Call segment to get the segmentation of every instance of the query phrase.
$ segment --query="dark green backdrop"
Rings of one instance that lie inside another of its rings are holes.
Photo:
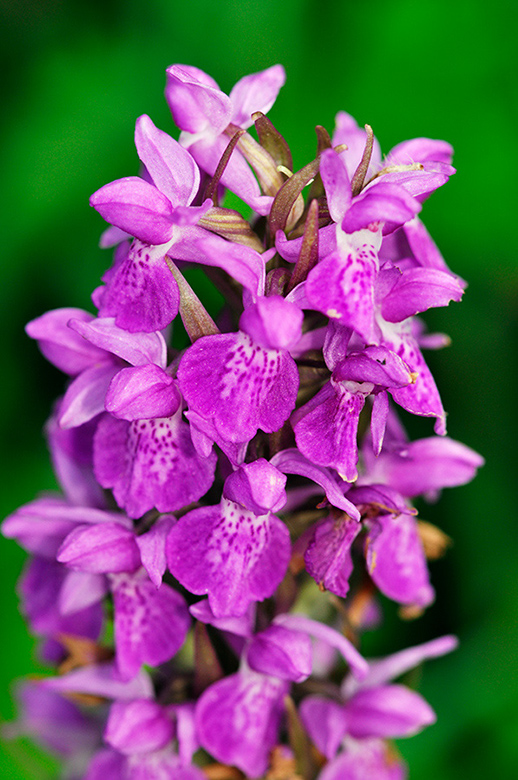
[[[458,174],[424,206],[423,218],[453,269],[470,282],[463,302],[429,314],[429,325],[452,335],[452,347],[429,358],[449,414],[449,434],[482,452],[488,463],[472,485],[446,492],[438,506],[423,509],[423,517],[439,523],[456,542],[446,559],[431,566],[438,599],[425,618],[411,624],[398,623],[390,610],[385,633],[369,640],[373,652],[388,652],[451,630],[459,634],[462,647],[452,656],[427,665],[420,688],[438,712],[438,724],[400,746],[411,765],[411,776],[420,780],[465,778],[515,778],[518,764],[517,585],[518,538],[515,491],[517,340],[516,185],[517,99],[516,12],[513,2],[470,0],[372,0],[365,2],[342,0],[195,0],[14,0],[2,2],[2,119],[0,158],[3,186],[1,255],[2,381],[3,486],[1,504],[2,516],[54,484],[40,431],[53,399],[63,388],[61,375],[46,364],[22,330],[25,322],[52,307],[89,305],[89,295],[111,257],[96,248],[103,222],[87,205],[90,193],[112,179],[137,173],[137,160],[132,140],[135,117],[147,112],[161,129],[173,130],[162,92],[165,67],[174,62],[194,64],[211,73],[226,91],[240,76],[281,61],[289,78],[270,117],[292,144],[299,167],[313,157],[315,123],[332,129],[335,112],[342,108],[372,125],[385,151],[401,140],[421,135],[447,139],[455,145]],[[2,620],[0,705],[2,718],[12,718],[10,680],[38,670],[31,640],[17,611],[14,589],[24,556],[14,543],[1,540]],[[11,778],[54,778],[57,771],[24,742],[6,744],[0,775]],[[413,428],[416,435],[431,435],[429,420]]]

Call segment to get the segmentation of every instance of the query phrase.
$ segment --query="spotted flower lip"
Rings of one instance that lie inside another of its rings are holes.
[[[183,516],[170,532],[167,541],[167,556],[168,568],[179,581],[192,592],[201,595],[208,594],[210,606],[216,617],[238,616],[243,614],[251,603],[271,596],[281,581],[287,569],[290,552],[289,532],[284,524],[275,514],[258,515],[241,507],[233,501],[223,498],[219,506],[211,506],[195,509]]]

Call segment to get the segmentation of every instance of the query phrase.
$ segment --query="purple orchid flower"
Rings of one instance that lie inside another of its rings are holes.
[[[305,697],[300,707],[301,718],[316,746],[331,762],[321,775],[328,780],[340,777],[339,771],[351,770],[351,777],[362,777],[361,771],[368,768],[373,772],[372,777],[381,780],[391,778],[390,765],[381,739],[409,736],[418,732],[435,721],[435,715],[423,698],[402,685],[386,684],[391,679],[400,675],[428,658],[437,657],[453,650],[457,644],[455,637],[446,636],[390,656],[383,660],[370,662],[368,675],[362,681],[348,675],[341,686],[342,703],[319,695]],[[334,759],[343,742],[344,750],[338,759]],[[394,777],[405,777],[401,766]]]
[[[282,66],[276,65],[258,73],[248,75],[236,83],[229,96],[225,95],[210,76],[196,67],[183,65],[172,65],[167,71],[166,98],[175,121],[182,131],[179,142],[187,148],[200,167],[212,177],[229,141],[224,131],[230,123],[245,130],[253,124],[252,113],[257,112],[268,113],[285,81],[285,73]],[[221,178],[221,184],[233,191],[260,214],[267,215],[272,201],[271,197],[261,196],[257,181],[239,149],[234,150]]]
[[[245,465],[227,479],[224,494],[231,495],[232,499],[223,497],[218,506],[201,507],[185,514],[171,530],[167,540],[167,556],[168,568],[184,587],[196,594],[208,594],[212,611],[217,617],[236,616],[245,613],[250,603],[271,596],[284,576],[290,558],[290,543],[288,529],[271,510],[285,503],[283,475],[266,461],[258,461],[249,467]]]
[[[311,461],[320,465],[335,468],[344,480],[353,481],[357,478],[356,462],[358,457],[356,441],[359,418],[367,397],[373,393],[375,403],[373,407],[372,424],[375,435],[377,449],[381,448],[388,409],[382,400],[381,414],[377,399],[386,389],[403,387],[411,383],[414,378],[407,366],[396,354],[382,347],[369,347],[360,352],[352,352],[334,367],[332,378],[308,403],[296,410],[291,419],[295,434],[298,449]]]
[[[240,668],[238,672],[210,686],[202,695],[196,707],[196,723],[201,745],[219,760],[237,766],[251,777],[258,777],[266,771],[270,751],[278,741],[283,709],[283,698],[289,692],[289,682],[301,682],[309,677],[313,665],[310,636],[318,638],[340,651],[351,667],[351,673],[360,678],[366,675],[369,667],[350,642],[338,632],[303,615],[278,615],[268,628],[254,635],[250,632],[242,652]],[[204,619],[214,624],[221,624],[218,618],[205,614]],[[241,635],[244,626],[240,625],[236,627]],[[228,622],[225,629],[232,630]]]
[[[96,291],[96,301],[102,317],[115,317],[118,326],[132,332],[162,330],[170,324],[178,312],[179,296],[177,284],[165,261],[167,253],[173,251],[177,259],[191,259],[194,251],[189,247],[192,237],[191,228],[213,204],[209,199],[200,207],[190,206],[199,188],[200,173],[192,156],[169,136],[155,127],[150,118],[144,115],[136,121],[135,142],[140,157],[152,182],[138,177],[127,177],[107,184],[91,196],[90,203],[106,220],[135,239],[128,251],[122,250],[116,255],[116,264],[104,278],[107,287]],[[204,236],[202,230],[193,237]]]
[[[115,780],[162,780],[167,777],[173,777],[179,780],[202,780],[205,776],[199,769],[191,764],[192,755],[198,744],[188,737],[188,732],[194,733],[192,706],[186,705],[163,707],[156,702],[148,699],[136,699],[132,701],[117,701],[111,707],[104,735],[105,740],[112,749],[105,749],[96,755],[90,765],[85,780],[100,780],[108,775]]]

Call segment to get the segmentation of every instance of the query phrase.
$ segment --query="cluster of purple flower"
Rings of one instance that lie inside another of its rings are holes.
[[[426,659],[451,651],[457,641],[449,635],[379,660],[366,661],[358,650],[360,634],[380,622],[379,592],[399,603],[410,616],[434,601],[426,560],[444,547],[444,534],[418,519],[411,499],[469,481],[483,461],[475,452],[445,436],[445,411],[420,349],[444,346],[446,336],[427,333],[417,314],[461,299],[464,283],[449,270],[418,216],[424,199],[452,175],[450,145],[421,137],[398,145],[383,159],[370,127],[361,128],[346,113],[338,113],[334,137],[318,126],[317,158],[295,173],[288,143],[266,117],[285,78],[280,65],[239,80],[228,97],[208,75],[196,68],[176,65],[167,70],[166,97],[181,134],[178,143],[144,116],[137,119],[135,141],[142,167],[139,175],[111,182],[94,193],[90,203],[110,224],[101,245],[115,247],[115,261],[92,296],[98,316],[70,308],[48,312],[26,326],[47,359],[72,379],[46,427],[52,461],[64,495],[40,497],[5,520],[2,530],[32,554],[19,587],[23,608],[32,630],[42,638],[42,658],[59,667],[59,675],[25,685],[19,730],[27,730],[66,757],[68,778],[140,780],[264,777],[273,780],[400,780],[407,772],[388,739],[414,734],[436,718],[426,701],[407,687],[389,682]],[[190,264],[201,264],[227,301],[216,324],[183,275]],[[389,397],[409,413],[434,418],[436,436],[409,442]],[[179,316],[192,345],[176,351],[167,344]],[[222,205],[229,189],[254,212],[250,220]],[[258,141],[247,131],[254,122]]]

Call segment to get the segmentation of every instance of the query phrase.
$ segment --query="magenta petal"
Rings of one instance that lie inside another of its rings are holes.
[[[174,511],[202,497],[212,485],[216,461],[215,453],[206,458],[199,457],[193,446],[188,427],[177,413],[176,417],[128,422],[107,416],[100,421],[94,440],[94,469],[100,484],[106,488],[112,488],[117,503],[124,508],[130,517],[138,518],[154,507],[160,512]]]
[[[308,545],[304,557],[307,571],[320,586],[340,596],[345,597],[349,589],[349,578],[353,569],[353,564],[351,556],[351,545],[361,529],[360,524],[348,518],[335,519],[331,515],[316,526],[311,540]]]
[[[425,643],[405,649],[381,659],[369,660],[369,674],[360,684],[351,677],[346,678],[342,687],[342,695],[351,696],[361,688],[380,686],[412,669],[428,659],[439,657],[456,649],[458,641],[453,635],[446,635]]]
[[[148,365],[125,368],[118,372],[111,382],[106,396],[105,409],[119,419],[134,420],[173,416],[180,404],[181,397],[174,381],[164,370],[153,364]]]
[[[200,257],[196,261],[211,266],[221,267],[236,281],[240,283],[256,297],[264,294],[265,274],[265,264],[271,255],[267,253],[266,257],[249,247],[227,241],[218,236],[210,235],[207,231],[207,235],[194,240],[194,246],[200,251]]]
[[[371,415],[371,431],[373,451],[377,457],[380,453],[382,448],[389,410],[389,402],[387,392],[381,392],[373,397],[373,401]]]
[[[219,761],[239,767],[248,776],[254,778],[261,776],[266,771],[269,761],[269,753],[276,743],[283,709],[283,698],[287,690],[287,682],[249,671],[245,673],[234,674],[210,686],[202,695],[196,707],[196,723],[201,745]]]
[[[86,755],[96,748],[99,740],[99,726],[95,718],[83,713],[75,704],[59,694],[43,687],[36,681],[25,682],[15,691],[21,710],[19,719],[16,723],[3,724],[3,737],[9,739],[23,735],[29,736],[40,744],[72,760],[84,751]]]
[[[280,296],[259,297],[257,302],[245,309],[240,319],[240,329],[249,335],[255,343],[266,349],[279,349],[290,350],[300,340],[303,317],[302,311],[295,304],[288,302]]]
[[[53,415],[45,426],[45,432],[47,439],[54,471],[66,498],[70,503],[79,506],[96,507],[101,508],[106,505],[105,497],[101,488],[95,479],[93,472],[93,437],[98,421],[94,419],[84,425],[67,430],[59,427],[56,419]],[[56,408],[56,415],[60,412],[59,403]]]
[[[339,223],[343,218],[351,203],[352,198],[350,181],[343,156],[345,152],[340,155],[337,154],[334,149],[323,150],[321,155],[319,171],[325,188],[330,215],[334,222]]]
[[[177,284],[165,261],[167,246],[150,246],[137,240],[133,242],[127,256],[116,269],[114,274],[104,291],[100,312],[101,317],[115,317],[118,326],[133,333],[140,331],[148,332],[161,330],[167,327],[177,315],[179,303],[179,293]]]
[[[390,753],[386,743],[377,739],[368,739],[349,744],[346,750],[342,752],[332,761],[326,765],[319,776],[319,780],[406,780],[407,776],[406,767]]]
[[[390,334],[383,340],[385,345],[398,354],[402,359],[417,376],[415,383],[402,388],[389,390],[395,401],[405,409],[413,414],[425,416],[435,416],[437,419],[435,427],[436,433],[442,435],[446,434],[445,414],[437,387],[430,371],[423,358],[416,341],[408,331],[409,327],[408,321],[405,321],[398,334],[395,330],[391,330]]]
[[[357,440],[357,430],[360,413],[365,403],[365,396],[360,392],[350,392],[344,383],[331,380],[319,392],[314,398],[296,411],[292,417],[292,422],[298,449],[309,460],[318,465],[335,468],[344,480],[353,481],[357,478],[356,464],[358,459]]]
[[[110,777],[110,780],[125,780],[126,775],[127,763],[126,758],[121,754],[110,749],[103,749],[95,753],[88,767],[84,780],[105,780]]]
[[[131,701],[120,701],[112,703],[103,737],[106,742],[114,748],[124,754],[129,755],[159,750],[173,739],[173,723],[167,716],[164,709],[156,702],[149,699],[136,699]]]
[[[392,453],[387,456],[388,478],[389,483],[408,498],[450,487],[466,484],[475,476],[476,469],[484,465],[484,459],[474,451],[461,443],[448,438],[431,437],[412,442],[398,453]]]
[[[225,617],[217,618],[211,610],[208,599],[203,599],[190,605],[189,612],[200,622],[212,625],[216,628],[239,637],[251,637],[253,633],[253,629],[255,621],[255,604],[251,603],[245,613],[240,616]]]
[[[148,363],[154,363],[162,368],[166,366],[167,348],[164,338],[160,332],[141,332],[129,333],[126,329],[116,326],[112,318],[99,318],[86,324],[79,322],[73,318],[68,325],[86,340],[114,354],[132,365],[144,365]]]
[[[221,178],[221,184],[233,192],[260,214],[267,216],[274,198],[268,196],[261,196],[259,185],[252,170],[239,150],[235,148]],[[206,139],[203,138],[189,145],[189,150],[200,167],[212,176],[228,144],[227,136],[222,135],[215,138],[211,136]]]
[[[54,558],[59,547],[65,537],[75,526],[74,520],[66,515],[67,503],[61,498],[41,498],[22,506],[4,520],[1,527],[2,535],[7,538],[16,540],[26,550],[41,557]]]
[[[190,154],[176,141],[164,132],[158,129],[147,115],[143,115],[137,120],[135,132],[135,142],[139,156],[158,190],[165,195],[173,207],[189,205],[198,191],[200,179],[198,167]]]
[[[352,675],[360,681],[367,676],[369,667],[367,662],[360,654],[349,640],[342,634],[330,626],[300,614],[279,614],[274,619],[274,623],[311,636],[338,650],[350,667]]]
[[[177,519],[170,515],[162,515],[154,524],[148,532],[136,537],[136,542],[139,548],[142,564],[151,580],[157,588],[159,587],[166,569],[166,557],[165,548],[167,535]]]
[[[70,308],[63,308],[50,311],[28,323],[25,329],[27,334],[32,338],[38,341],[38,346],[46,359],[66,374],[76,376],[86,369],[101,361],[110,359],[104,348],[100,348],[86,341],[67,326],[71,319],[83,322],[90,322],[94,319],[92,315],[80,309]]]
[[[385,222],[395,226],[399,226],[412,219],[422,208],[421,204],[402,187],[395,184],[385,183],[377,180],[369,188],[363,191],[361,195],[354,199],[352,204],[345,215],[341,227],[347,233],[352,233],[367,227],[371,223]]]
[[[449,142],[421,137],[405,141],[400,143],[391,149],[387,156],[387,161],[389,165],[409,165],[416,162],[424,163],[430,161],[436,161],[451,164],[453,153],[453,149]]]
[[[337,484],[327,469],[315,465],[301,454],[295,447],[279,452],[269,462],[285,474],[296,474],[306,477],[322,487],[330,504],[345,511],[350,517],[358,521],[360,520],[360,514],[357,508],[344,496],[343,491]]]
[[[248,441],[232,443],[222,438],[212,421],[204,418],[195,412],[189,410],[185,412],[185,417],[189,420],[191,435],[194,447],[200,456],[207,457],[211,454],[213,444],[216,443],[229,460],[233,467],[237,467],[244,462],[248,445]]]
[[[164,244],[172,238],[172,207],[167,197],[151,184],[137,177],[127,177],[111,182],[98,190],[90,197],[90,205],[96,209],[106,221],[118,227],[144,242],[155,245]]]
[[[377,270],[377,257],[374,248],[367,244],[357,251],[351,250],[346,254],[346,249],[339,249],[320,262],[310,273],[306,282],[306,294],[313,307],[333,319],[339,320],[341,324],[356,330],[367,342],[371,341],[374,311],[374,286]]]
[[[130,680],[122,682],[114,663],[109,663],[93,664],[76,669],[69,673],[58,677],[45,678],[40,684],[46,688],[57,691],[83,693],[121,700],[130,700],[138,698],[154,698],[154,693],[152,683],[148,674],[142,670]]]
[[[220,506],[204,507],[192,511],[183,516],[171,530],[167,542],[167,557],[169,569],[182,585],[195,594],[202,595],[208,594],[211,608],[216,617],[243,615],[251,601],[259,601],[272,595],[284,576],[289,561],[290,545],[288,529],[274,514],[258,516],[223,498]]]
[[[65,429],[80,426],[105,411],[105,399],[108,388],[112,379],[119,369],[118,363],[105,361],[99,365],[93,366],[85,370],[71,382],[60,405],[58,424]]]
[[[266,114],[274,104],[280,89],[284,84],[286,77],[284,69],[281,65],[275,65],[260,72],[248,75],[239,80],[232,89],[229,97],[232,104],[232,122],[245,129],[251,126],[253,122],[251,115],[255,112],[259,111]]]
[[[111,577],[115,614],[115,642],[117,657],[117,667],[123,680],[129,680],[136,675],[142,664],[156,666],[171,659],[182,645],[190,625],[189,613],[183,597],[165,583],[157,589],[142,570],[135,575],[125,574],[115,575]]]
[[[253,670],[285,680],[296,682],[301,682],[310,676],[312,669],[312,650],[311,641],[308,636],[297,631],[292,631],[282,626],[272,624],[270,627],[254,636],[249,645],[246,658],[248,663]]]
[[[223,496],[228,499],[259,515],[265,514],[269,511],[277,512],[286,504],[286,476],[263,458],[259,458],[251,463],[242,465],[226,479],[223,491]]]
[[[67,536],[58,552],[57,560],[76,570],[94,573],[100,573],[133,571],[140,567],[140,556],[133,531],[119,524],[113,523],[104,523],[95,525],[77,527]]]
[[[426,561],[415,518],[409,515],[403,514],[396,517],[389,515],[383,515],[378,517],[373,528],[368,535],[366,543],[366,560],[369,574],[379,589],[388,597],[400,603],[425,607],[430,605],[434,599],[434,590],[430,584]]]
[[[367,135],[366,131],[363,127],[359,127],[355,119],[344,111],[339,111],[335,118],[336,126],[332,139],[333,147],[346,143],[347,148],[342,154],[351,180],[362,158],[367,140]],[[378,141],[374,137],[373,144],[373,149],[370,163],[366,178],[367,180],[374,174],[381,164],[381,153]]]
[[[192,66],[178,65],[172,65],[166,70],[167,80],[165,93],[174,121],[181,129],[190,133],[199,133],[208,132],[217,134],[223,131],[231,119],[232,107],[230,98],[219,90],[215,81],[201,70]]]
[[[81,571],[69,571],[64,580],[59,596],[59,606],[60,610],[63,615],[70,614],[90,606],[102,600],[108,591],[108,584],[106,579],[103,575]]]
[[[405,271],[388,295],[383,299],[381,311],[384,319],[390,322],[398,322],[434,307],[446,306],[451,301],[460,301],[463,294],[463,289],[455,278],[449,273],[437,269],[425,268],[415,268]]]
[[[439,250],[424,225],[417,216],[404,225],[402,229],[412,252],[420,266],[437,269],[451,274]],[[459,284],[466,285],[459,280]]]
[[[334,758],[347,731],[348,722],[345,714],[343,705],[325,697],[316,695],[303,698],[300,707],[300,716],[303,724],[318,750],[328,759]]]
[[[24,613],[27,617],[32,630],[36,633],[51,637],[57,637],[64,632],[97,640],[102,627],[103,611],[100,604],[96,603],[86,608],[68,615],[64,615],[60,612],[59,605],[60,592],[67,575],[67,569],[58,562],[39,557],[33,557],[26,567],[18,586]]]
[[[429,705],[420,695],[404,686],[400,685],[386,685],[378,687],[369,688],[358,691],[345,705],[345,710],[348,721],[348,731],[353,737],[360,738],[370,737],[399,738],[413,735],[418,733],[425,727],[435,722],[437,717]]]

